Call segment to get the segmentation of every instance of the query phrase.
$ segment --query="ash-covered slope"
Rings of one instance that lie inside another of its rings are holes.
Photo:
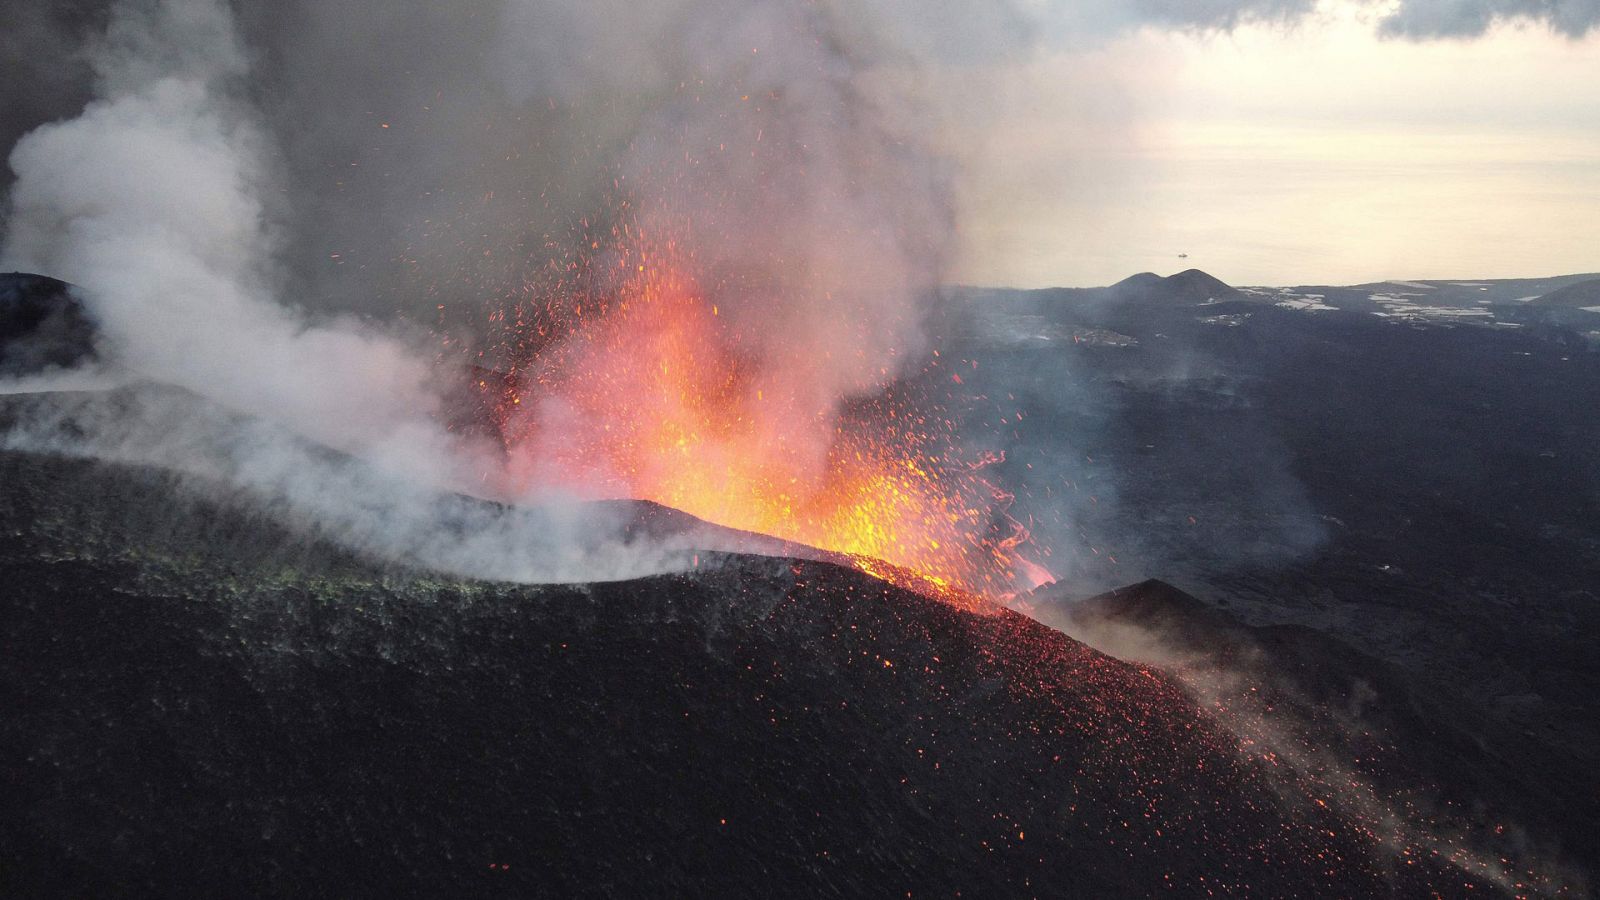
[[[1170,585],[1153,579],[1088,598],[1072,598],[1056,586],[1032,594],[1029,609],[1037,618],[1123,659],[1156,663],[1178,675],[1200,699],[1227,710],[1235,728],[1292,754],[1305,747],[1344,747],[1342,758],[1328,757],[1317,765],[1340,767],[1393,801],[1394,813],[1433,815],[1457,809],[1481,839],[1495,829],[1516,828],[1523,844],[1538,846],[1548,862],[1563,858],[1569,865],[1591,869],[1600,857],[1600,837],[1591,826],[1600,816],[1600,780],[1585,760],[1559,746],[1536,740],[1515,722],[1460,694],[1461,687],[1379,659],[1319,630],[1298,625],[1253,626]]]
[[[0,802],[0,890],[10,895],[211,894],[688,893],[1058,895],[1138,896],[1169,892],[1352,896],[1493,887],[1425,847],[1392,848],[1358,812],[1315,803],[1316,785],[1287,782],[1158,671],[1115,661],[1018,614],[974,615],[824,563],[716,555],[688,574],[590,586],[532,587],[462,581],[383,568],[274,526],[231,500],[109,489],[151,477],[140,471],[9,451],[0,455],[0,606],[0,761],[10,782]],[[162,530],[169,517],[204,525]]]

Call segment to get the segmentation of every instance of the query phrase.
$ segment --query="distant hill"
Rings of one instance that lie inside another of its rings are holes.
[[[1234,299],[1240,296],[1239,291],[1217,278],[1199,269],[1190,269],[1164,278],[1149,272],[1136,274],[1109,287],[1108,291],[1118,300],[1131,301],[1161,301],[1199,304],[1212,300]]]
[[[1530,305],[1551,307],[1572,308],[1600,307],[1600,279],[1592,279],[1568,285],[1550,292],[1530,301]]]

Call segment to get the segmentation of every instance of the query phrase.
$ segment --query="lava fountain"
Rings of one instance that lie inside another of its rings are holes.
[[[566,270],[585,273],[530,286],[519,309],[500,314],[510,322],[510,377],[483,388],[505,391],[495,404],[508,451],[513,493],[531,500],[554,495],[650,500],[730,528],[756,532],[846,555],[864,571],[946,599],[998,598],[1035,585],[1040,568],[1020,556],[1030,537],[1006,512],[1012,498],[983,478],[987,458],[964,459],[951,422],[899,380],[841,401],[816,390],[809,375],[831,365],[825,357],[800,365],[771,365],[769,352],[755,349],[760,318],[730,316],[714,299],[727,285],[708,289],[696,276],[695,256],[676,239],[647,236],[636,226],[620,225]],[[932,350],[922,364],[935,369],[944,363]]]

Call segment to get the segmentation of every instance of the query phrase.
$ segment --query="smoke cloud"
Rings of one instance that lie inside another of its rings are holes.
[[[884,25],[907,10],[782,3],[673,2],[641,12],[621,3],[574,6],[521,0],[453,5],[448,16],[421,3],[233,8],[218,0],[128,0],[110,7],[104,32],[88,44],[94,95],[76,117],[40,126],[16,143],[3,266],[49,274],[78,285],[111,365],[365,459],[422,487],[518,499],[495,452],[440,426],[458,362],[393,315],[465,307],[468,320],[548,292],[614,291],[633,235],[664,235],[688,249],[679,260],[722,318],[721,352],[779,400],[755,439],[781,441],[815,464],[835,438],[838,410],[851,397],[881,389],[921,352],[919,301],[939,283],[952,234],[946,163],[930,150],[914,78],[917,54],[948,39],[948,19],[919,42],[893,43]],[[101,453],[193,468],[181,453],[205,443],[210,475],[246,481],[325,519],[351,492],[288,477],[317,471],[294,442],[103,440]],[[416,502],[373,514],[417,528]],[[426,541],[367,539],[362,545],[406,549]],[[561,266],[597,272],[574,284]],[[219,446],[240,457],[234,466],[215,461]],[[571,326],[535,317],[527,328]]]
[[[427,372],[402,343],[343,321],[311,326],[274,300],[276,239],[266,219],[272,148],[248,108],[234,98],[233,86],[248,70],[227,8],[207,1],[177,0],[157,6],[118,6],[95,62],[99,97],[76,119],[39,128],[19,142],[11,158],[17,174],[5,260],[8,267],[53,274],[80,287],[100,328],[108,355],[143,376],[199,392],[229,406],[287,422],[308,436],[348,450],[371,451],[385,441],[417,442],[420,417],[428,412]]]
[[[107,0],[65,0],[49,3],[31,3],[24,0],[9,0],[0,4],[0,17],[6,24],[0,32],[0,71],[11,88],[0,92],[0,147],[9,151],[18,138],[42,123],[77,112],[93,89],[93,72],[82,46],[90,36],[104,30]]]

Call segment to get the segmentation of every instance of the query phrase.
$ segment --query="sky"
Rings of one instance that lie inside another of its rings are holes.
[[[1411,38],[1385,35],[1380,9],[1328,4],[1290,24],[1246,23],[1226,32],[1146,26],[1087,43],[1068,33],[1046,34],[1027,57],[998,62],[983,77],[993,111],[970,132],[954,129],[952,142],[972,149],[960,220],[963,232],[956,281],[1024,287],[1101,285],[1144,270],[1165,274],[1194,265],[1235,284],[1347,284],[1395,278],[1530,277],[1600,270],[1600,35],[1568,36],[1542,23],[1503,20],[1480,35]]]
[[[881,85],[899,119],[883,130],[929,139],[954,163],[952,239],[938,235],[937,277],[955,283],[1027,287],[1104,285],[1138,272],[1200,267],[1234,284],[1345,284],[1389,279],[1531,277],[1600,270],[1600,0],[822,0],[854,52],[877,40],[873,53],[844,61]],[[236,1],[262,115],[295,174],[282,185],[296,219],[285,255],[331,307],[361,309],[390,302],[394,283],[331,284],[328,268],[382,267],[401,257],[441,280],[465,281],[452,236],[433,233],[462,198],[545,196],[528,184],[581,184],[595,145],[655,122],[638,114],[682,78],[680,21],[711,22],[685,55],[717,61],[734,18],[789,14],[786,0],[657,0],[646,14],[624,0],[389,0],[379,4]],[[82,48],[93,46],[112,0],[0,1],[0,155],[34,127],[80,113],[95,83]],[[502,246],[551,226],[549,209],[499,200],[495,211],[477,210],[463,257],[511,259]],[[592,216],[577,193],[551,208]],[[396,172],[407,189],[375,187],[374,174]],[[874,53],[904,43],[910,67],[896,71],[894,52]],[[492,287],[516,280],[497,270],[478,279]],[[935,196],[924,219],[941,218],[946,197]],[[395,122],[378,145],[374,116]],[[851,188],[811,172],[808,184]],[[881,172],[875,195],[896,192]],[[918,145],[917,165],[935,161]]]

